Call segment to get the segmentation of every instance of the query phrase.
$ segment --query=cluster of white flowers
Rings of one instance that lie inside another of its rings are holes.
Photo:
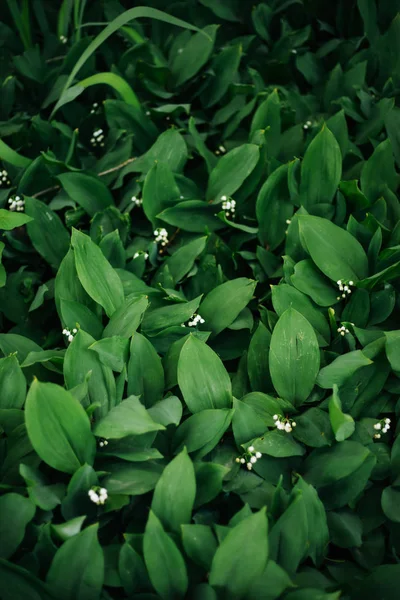
[[[97,102],[94,102],[92,105],[92,110],[91,108],[90,114],[95,114],[97,109],[99,105]]]
[[[294,420],[282,417],[281,415],[275,414],[273,418],[275,422],[275,426],[280,430],[290,433],[294,427],[296,427],[297,424]]]
[[[255,450],[254,446],[249,446],[246,451],[242,457],[238,457],[236,458],[236,462],[242,464],[246,464],[246,466],[248,470],[252,470],[253,466],[257,461],[259,459],[262,457],[262,453],[258,451]]]
[[[222,208],[225,212],[226,217],[232,216],[233,218],[235,215],[236,205],[236,201],[232,199],[227,200],[227,195],[226,197],[225,195],[221,197],[222,203]]]
[[[303,124],[303,129],[307,130],[308,128],[312,126],[312,122],[309,120],[308,119],[304,125]]]
[[[147,260],[149,256],[150,255],[146,252],[142,251],[138,251],[133,255],[133,259],[135,259],[142,255],[143,255],[145,260]]]
[[[68,342],[70,343],[73,341],[74,337],[78,330],[76,329],[78,328],[73,328],[72,331],[67,328],[64,328],[62,332],[67,338]]]
[[[105,439],[100,439],[99,444],[100,447],[104,447],[108,445],[108,441]]]
[[[104,134],[103,129],[99,128],[100,129],[95,130],[90,141],[93,147],[104,147]]]
[[[221,144],[215,152],[216,155],[225,154],[226,152],[226,148],[222,145]]]
[[[168,242],[168,233],[166,229],[164,228],[156,228],[158,229],[154,230],[155,242],[161,242],[161,246],[166,246]]]
[[[204,325],[205,321],[199,314],[194,313],[191,318],[192,319],[188,321],[188,326],[190,327],[194,327],[198,325],[199,323]]]
[[[5,169],[1,171],[0,172],[0,187],[2,187],[4,185],[11,185],[11,181],[9,180],[9,176],[7,171]]]
[[[134,204],[134,205],[138,207],[142,205],[143,203],[143,199],[141,198],[135,197],[137,196],[133,196],[132,195],[131,200]]]
[[[9,208],[12,211],[16,211],[21,212],[24,210],[25,202],[19,195],[16,195],[16,196],[9,198],[8,203],[10,205]]]
[[[88,495],[91,501],[96,504],[99,505],[104,505],[105,501],[107,500],[108,496],[107,490],[105,488],[93,487],[88,491]]]
[[[342,294],[337,297],[337,300],[340,300],[342,298],[346,298],[346,294],[350,296],[351,292],[350,286],[351,286],[355,285],[353,281],[348,281],[347,283],[343,280],[338,280],[337,283],[339,290]]]
[[[68,40],[68,38],[66,36],[62,35],[61,35],[59,39],[62,44],[66,44]]]
[[[345,336],[345,335],[350,333],[349,329],[343,325],[337,329],[337,331],[341,336]]]
[[[382,433],[386,433],[390,428],[391,419],[390,418],[386,418],[381,420],[374,425],[374,429],[382,432]],[[375,439],[380,439],[381,437],[381,433],[376,433],[374,436]]]

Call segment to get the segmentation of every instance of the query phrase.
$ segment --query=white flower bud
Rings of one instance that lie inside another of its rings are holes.
[[[256,454],[256,458],[259,459],[262,457],[262,453],[257,451]]]
[[[249,446],[248,449],[249,452],[254,452],[254,446]]]
[[[273,420],[276,420],[274,421],[278,420],[278,415],[276,414],[274,415],[273,416]]]
[[[252,470],[252,465],[249,461],[249,463],[247,463],[247,468],[248,470]]]
[[[377,423],[374,425],[374,429],[379,430],[380,430],[382,426],[381,423]]]

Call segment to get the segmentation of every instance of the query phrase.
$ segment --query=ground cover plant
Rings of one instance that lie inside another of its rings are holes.
[[[0,20],[0,352],[0,597],[5,600],[189,599],[296,600],[397,599],[400,582],[400,443],[398,435],[400,380],[400,206],[397,196],[400,161],[400,4],[399,0],[275,0],[247,2],[236,0],[154,0],[133,8],[130,2],[5,0]]]

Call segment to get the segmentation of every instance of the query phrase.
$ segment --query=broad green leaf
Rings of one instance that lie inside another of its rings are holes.
[[[209,452],[211,450],[210,443],[217,444],[229,426],[231,422],[234,410],[226,409],[206,409],[196,413],[184,421],[178,428],[174,437],[174,443],[177,452],[182,450],[185,446],[188,452],[194,452],[206,446]]]
[[[80,206],[92,217],[98,212],[102,211],[108,207],[114,205],[114,201],[111,193],[105,184],[99,179],[83,173],[68,172],[58,176],[61,185],[70,198]]]
[[[281,284],[277,286],[271,286],[272,292],[272,304],[278,316],[282,315],[284,311],[291,307],[295,308],[299,313],[303,315],[314,328],[321,347],[328,345],[330,338],[330,331],[328,323],[326,319],[323,315],[313,304],[311,300],[304,294],[292,286],[285,284]]]
[[[173,600],[183,598],[186,593],[188,585],[188,577],[185,562],[176,544],[164,530],[161,523],[153,511],[150,511],[143,540],[143,552],[146,565],[151,582],[156,591],[163,600]]]
[[[206,331],[212,331],[213,335],[216,335],[231,325],[240,313],[247,305],[253,296],[254,291],[257,283],[247,278],[243,278],[233,279],[218,286],[209,292],[202,302],[199,308],[199,313],[206,322],[202,326]]]
[[[224,228],[224,225],[216,215],[217,209],[212,205],[200,200],[190,200],[186,201],[182,201],[170,208],[166,209],[156,216],[169,224],[189,232],[200,233],[204,233],[206,230],[213,231]]]
[[[342,442],[353,434],[355,429],[355,424],[353,419],[350,415],[343,413],[337,385],[333,383],[333,394],[329,401],[329,414],[332,427],[337,442]]]
[[[111,409],[109,413],[95,424],[93,431],[95,435],[109,439],[118,439],[130,435],[140,435],[145,433],[166,429],[153,421],[148,412],[140,402],[139,397],[131,396],[115,407]]]
[[[0,558],[0,583],[4,600],[23,600],[28,597],[31,600],[54,600],[54,596],[51,592],[50,587],[36,577],[29,571],[8,561]]]
[[[120,279],[117,274],[106,259],[98,246],[86,235],[74,229],[72,235],[72,245],[74,249],[75,263],[79,279],[83,287],[89,295],[94,300],[103,307],[109,317],[123,304],[124,296],[122,284]]]
[[[157,161],[147,174],[144,184],[143,191],[143,209],[148,220],[156,227],[157,221],[157,215],[171,206],[173,206],[178,202],[180,193],[172,171],[167,164]]]
[[[26,391],[26,380],[17,359],[15,355],[11,355],[0,359],[0,409],[22,408],[25,401]]]
[[[107,466],[107,474],[102,483],[107,490],[109,494],[125,494],[134,496],[141,495],[153,490],[163,470],[163,466],[155,461],[151,461],[135,463],[127,463],[119,461]]]
[[[152,502],[151,509],[158,517],[166,530],[173,532],[179,533],[181,525],[186,524],[190,522],[196,493],[196,487],[194,467],[185,447],[165,468],[155,488]],[[180,486],[180,492],[177,496],[176,491]]]
[[[176,396],[168,396],[148,409],[148,413],[154,421],[166,427],[171,424],[178,426],[182,417],[183,408],[181,400]]]
[[[290,279],[291,283],[300,291],[309,296],[318,305],[322,307],[330,307],[337,303],[337,297],[338,293],[329,280],[317,269],[312,260],[306,259],[298,262],[294,267],[294,272]]]
[[[302,205],[308,210],[316,204],[327,203],[331,203],[341,178],[342,166],[342,158],[339,145],[335,137],[325,124],[322,129],[316,136],[308,147],[303,160],[301,170],[300,196]]]
[[[91,350],[97,353],[101,363],[106,366],[119,373],[123,371],[128,360],[129,344],[129,340],[126,338],[118,336],[114,336],[109,338],[104,338],[93,343],[89,348]]]
[[[213,558],[209,581],[212,586],[227,596],[237,599],[245,598],[249,587],[255,578],[261,574],[265,569],[268,557],[268,524],[265,507],[258,512],[253,514],[237,524],[227,535],[218,548]]]
[[[164,388],[164,374],[161,360],[150,341],[142,335],[138,333],[133,334],[130,347],[130,357],[128,365],[128,395],[140,396],[142,402],[147,409],[161,400]]]
[[[226,46],[212,62],[211,66],[214,76],[209,79],[205,88],[202,94],[203,104],[207,108],[214,106],[224,95],[227,91],[238,70],[242,53],[242,46],[238,44],[234,45]]]
[[[208,572],[211,566],[212,560],[217,549],[217,541],[210,526],[199,524],[185,524],[181,526],[182,536],[182,541],[185,552],[189,557],[192,560]]]
[[[266,247],[271,251],[277,248],[281,242],[285,239],[285,232],[287,228],[287,221],[291,216],[293,212],[293,206],[291,202],[288,187],[288,165],[282,165],[270,175],[262,187],[257,197],[256,206],[256,214],[259,227],[258,237],[262,245]]]
[[[269,364],[272,381],[278,394],[293,404],[300,405],[305,401],[313,389],[319,369],[320,357],[318,342],[314,330],[308,321],[298,312],[294,308],[289,308],[280,317],[273,331],[271,340]]]
[[[77,97],[88,88],[97,85],[107,85],[114,89],[120,97],[127,105],[140,109],[140,102],[131,87],[126,80],[116,73],[108,72],[103,72],[101,73],[97,73],[82,80],[73,86],[69,88],[67,93],[60,98],[57,104],[58,108],[60,108]]]
[[[385,332],[386,340],[386,355],[391,367],[396,375],[400,377],[400,331],[389,331]]]
[[[340,510],[327,512],[327,517],[330,536],[334,544],[342,548],[360,547],[362,545],[363,523],[359,516],[350,509],[345,508]]]
[[[22,226],[32,221],[32,219],[30,216],[23,213],[1,209],[0,210],[0,230],[4,230],[9,231]]]
[[[229,472],[231,470],[223,465],[198,460],[194,463],[196,479],[196,496],[194,508],[198,508],[203,505],[207,504],[222,492],[224,478]],[[197,454],[198,459],[202,457],[207,453],[205,449]]]
[[[375,149],[373,153],[365,163],[361,175],[361,187],[362,191],[371,203],[379,199],[385,192],[387,188],[395,192],[397,188],[399,179],[394,166],[394,160],[392,146],[389,138],[379,144]]]
[[[156,280],[161,280],[162,273],[167,269],[173,279],[175,284],[181,281],[193,267],[195,260],[203,251],[206,245],[207,237],[203,236],[193,240],[179,248],[174,254],[167,259],[156,276]]]
[[[178,368],[178,382],[186,404],[191,412],[196,413],[207,409],[220,408],[230,408],[232,403],[232,387],[230,378],[221,360],[213,350],[195,336],[191,335],[183,346],[179,357]]]
[[[289,434],[277,431],[269,431],[260,438],[256,440],[253,440],[253,444],[257,451],[259,451],[264,454],[278,458],[284,458],[294,456],[301,456],[305,453],[305,449],[298,443]]]
[[[139,296],[135,293],[127,296],[121,305],[113,314],[108,324],[103,331],[103,337],[106,338],[116,336],[121,336],[129,338],[133,335],[138,327],[149,304],[147,296]]]
[[[7,493],[0,497],[0,558],[8,559],[13,555],[22,541],[25,535],[25,529],[29,522],[33,519],[36,509],[34,505],[29,499],[25,498],[19,494],[13,493]]]
[[[155,163],[162,163],[168,166],[173,173],[179,173],[182,171],[187,159],[187,149],[185,141],[182,135],[174,128],[170,128],[162,133],[157,139],[153,146],[143,155],[126,167],[121,173],[123,175],[130,172],[148,173]]]
[[[300,476],[294,490],[301,490],[305,506],[307,518],[308,532],[308,548],[307,552],[316,566],[320,566],[326,554],[329,542],[329,534],[325,509],[315,489],[310,485],[306,483]]]
[[[252,121],[250,131],[250,139],[252,139],[254,134],[259,130],[266,130],[267,148],[268,155],[276,157],[279,153],[280,147],[281,121],[280,108],[280,101],[277,89],[275,89],[268,96],[259,106],[255,112]]]
[[[42,460],[55,469],[68,473],[73,473],[84,463],[93,464],[95,452],[95,439],[91,432],[89,419],[83,408],[71,394],[56,384],[50,383],[42,383],[36,380],[32,384],[28,393],[25,410],[27,431],[33,447]]]
[[[223,196],[230,197],[237,191],[245,180],[253,171],[259,159],[259,148],[254,144],[244,144],[232,150],[222,157],[216,166],[210,174],[206,197],[207,201],[216,204],[221,202]]]
[[[55,554],[47,574],[46,580],[56,596],[62,600],[99,600],[101,593],[104,576],[104,559],[103,550],[99,543],[97,536],[98,524],[94,524],[86,528],[81,532],[65,541]]]
[[[325,389],[333,388],[334,384],[340,386],[356,371],[362,367],[372,364],[371,360],[365,356],[361,350],[357,350],[339,356],[331,363],[327,366],[322,368],[318,375],[316,383],[321,387]]]
[[[300,235],[302,243],[316,265],[326,276],[335,282],[339,280],[356,281],[365,278],[368,274],[368,262],[367,257],[360,243],[348,232],[327,220],[319,217],[302,215],[298,217],[299,223]]]
[[[97,403],[100,405],[95,413],[96,418],[106,415],[113,406],[115,406],[117,398],[115,380],[111,368],[103,364],[100,360],[96,352],[89,349],[95,341],[89,334],[80,329],[76,335],[72,343],[68,346],[64,360],[64,373],[66,385],[69,390],[85,382],[90,371],[91,375],[88,384],[88,398],[91,403]]]
[[[309,543],[308,538],[308,522],[307,513],[304,496],[301,490],[298,490],[293,493],[291,502],[272,528],[269,538],[271,559],[275,561],[292,577],[295,573],[300,563],[306,555]],[[292,536],[295,529],[296,535]]]
[[[152,311],[147,311],[143,319],[142,326],[142,330],[146,335],[153,336],[159,332],[170,327],[176,326],[180,327],[184,323],[191,320],[192,317],[196,312],[200,304],[201,296],[200,296],[189,302],[181,302],[168,306],[157,308]]]
[[[204,65],[208,60],[213,49],[218,25],[208,25],[203,30],[206,35],[201,32],[193,34],[183,48],[180,48],[171,65],[171,72],[174,77],[176,86],[180,86],[194,76]]]
[[[249,345],[247,359],[247,371],[252,391],[267,392],[272,391],[272,384],[269,369],[269,353],[271,338],[271,334],[262,322],[260,321],[255,332],[253,334]]]
[[[32,218],[27,227],[28,234],[34,247],[41,256],[54,268],[58,268],[61,262],[69,249],[70,241],[70,237],[59,216],[43,203],[36,199],[25,197],[25,208],[26,214]]]
[[[238,447],[248,442],[254,438],[261,436],[265,431],[265,426],[262,420],[260,420],[258,413],[249,405],[241,401],[234,398],[233,403],[234,412],[232,420],[232,428],[235,440]]]

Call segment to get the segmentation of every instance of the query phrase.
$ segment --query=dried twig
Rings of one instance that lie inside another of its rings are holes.
[[[113,172],[117,171],[131,163],[135,160],[136,160],[136,156],[128,159],[122,163],[116,166],[106,170],[97,174],[99,177],[107,175]],[[40,191],[32,195],[33,198],[37,198],[50,192],[57,191],[62,187],[58,185],[57,186],[53,186]]]

